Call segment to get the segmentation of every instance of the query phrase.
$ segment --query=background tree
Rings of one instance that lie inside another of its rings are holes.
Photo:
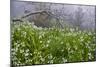
[[[77,28],[81,29],[81,25],[83,21],[84,14],[82,8],[78,7],[79,8],[75,11],[75,15],[73,20],[74,26],[79,27]]]

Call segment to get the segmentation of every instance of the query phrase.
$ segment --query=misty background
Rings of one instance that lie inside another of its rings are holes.
[[[66,4],[53,3],[39,2],[34,2],[28,1],[30,2],[20,1],[11,1],[11,19],[13,18],[17,18],[23,16],[24,16],[30,13],[35,13],[39,11],[45,11],[53,15],[50,17],[55,18],[56,16],[57,20],[58,18],[60,22],[63,27],[67,26],[70,27],[77,27],[83,30],[83,29],[86,30],[90,30],[95,31],[96,22],[96,18],[95,9],[96,7],[92,5],[91,6],[89,5],[82,5]]]

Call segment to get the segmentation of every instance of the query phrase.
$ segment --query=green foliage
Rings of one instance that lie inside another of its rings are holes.
[[[35,25],[31,24],[28,22],[23,22],[19,24],[16,23],[12,24],[11,33],[11,50],[11,54],[12,60],[11,58],[12,64],[13,65],[24,65],[41,64],[49,64],[62,63],[71,62],[88,61],[95,61],[95,54],[96,49],[95,32],[90,32],[82,31],[75,29],[70,29],[64,28],[66,29],[52,28],[46,28],[36,27]]]

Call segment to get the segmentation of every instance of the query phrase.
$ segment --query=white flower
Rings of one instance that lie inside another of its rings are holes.
[[[75,50],[79,49],[77,47],[77,46],[74,46]]]
[[[83,39],[83,36],[81,36],[80,39]]]
[[[64,29],[60,30],[63,31],[64,31]]]
[[[43,37],[40,35],[39,38],[40,39]]]
[[[51,54],[47,57],[50,59],[54,58],[53,57]]]
[[[30,53],[25,53],[25,56],[28,56],[29,54]]]
[[[29,54],[32,56],[32,53]]]
[[[71,33],[67,33],[66,37],[67,36],[71,36],[72,34]]]
[[[23,31],[23,36],[26,36],[27,33]]]
[[[92,35],[91,31],[90,33],[89,31],[88,35]]]
[[[87,43],[91,43],[89,40]]]
[[[46,60],[43,58],[41,58],[42,63],[44,61]]]
[[[70,53],[73,53],[75,51],[71,50]]]
[[[85,39],[80,39],[81,42],[85,41],[83,40]]]
[[[75,29],[70,29],[71,32],[75,31],[73,30]]]
[[[42,43],[42,41],[39,42]]]
[[[88,53],[89,57],[90,60],[92,57],[91,53]]]
[[[77,34],[75,33],[73,33],[73,36],[77,36]]]
[[[74,43],[77,41],[73,40]]]
[[[81,31],[78,32],[81,33]]]
[[[18,48],[15,48],[15,51],[18,51]]]
[[[19,31],[22,29],[18,28],[18,32]]]
[[[90,44],[93,46],[95,46],[95,44]]]
[[[71,48],[68,48],[68,52],[70,49]]]
[[[34,25],[33,28],[38,29],[38,27]]]
[[[53,60],[51,60],[50,63],[53,63]]]
[[[14,51],[16,49],[11,49],[11,51]]]
[[[63,58],[62,59],[64,63],[67,62],[67,59]]]
[[[17,43],[14,43],[14,45],[17,45]]]
[[[47,43],[50,43],[50,40],[48,40]]]
[[[12,52],[12,55],[16,55],[16,53],[14,52]]]
[[[42,27],[38,27],[39,30],[42,30]]]
[[[50,44],[46,44],[46,47],[50,46],[48,45]]]
[[[62,45],[64,42],[61,42]]]
[[[20,50],[20,53],[23,53],[24,51],[25,50]]]
[[[20,46],[20,44],[17,44],[16,48],[19,48]]]
[[[23,45],[22,43],[22,47],[25,47],[24,43]]]
[[[27,54],[29,51],[29,49],[27,49],[26,52]]]
[[[63,52],[65,50],[62,49],[61,51]]]
[[[91,53],[88,53],[89,56],[91,56]]]

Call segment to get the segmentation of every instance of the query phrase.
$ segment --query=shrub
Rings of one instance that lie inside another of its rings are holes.
[[[96,49],[95,32],[92,32],[82,31],[70,28],[71,29],[64,28],[66,29],[52,28],[44,28],[38,27],[27,22],[23,22],[19,24],[16,24],[18,23],[12,24],[11,33],[11,57],[12,65],[25,65],[42,64],[54,64],[70,62],[88,61],[95,61],[95,54]]]

